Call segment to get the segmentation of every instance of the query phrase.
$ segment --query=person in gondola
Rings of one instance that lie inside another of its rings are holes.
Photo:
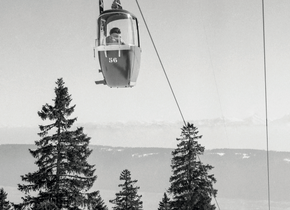
[[[121,39],[121,30],[119,28],[115,27],[110,30],[110,34],[106,39],[106,43],[109,45],[117,45],[119,44],[124,45],[124,43]]]

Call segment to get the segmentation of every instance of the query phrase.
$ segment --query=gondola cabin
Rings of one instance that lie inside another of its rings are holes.
[[[102,72],[104,79],[103,81],[96,81],[96,84],[104,84],[110,87],[133,87],[136,83],[139,74],[141,53],[139,37],[138,22],[136,17],[128,11],[121,9],[110,9],[102,12],[97,21],[98,23],[98,28],[96,44],[100,66],[100,72]]]

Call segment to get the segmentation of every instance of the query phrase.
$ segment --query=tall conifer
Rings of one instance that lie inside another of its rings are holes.
[[[91,208],[99,204],[101,200],[100,199],[99,191],[88,192],[97,178],[94,174],[95,170],[94,165],[90,165],[87,160],[92,151],[88,147],[90,139],[83,132],[83,128],[79,127],[72,131],[72,126],[78,118],[69,118],[74,111],[75,105],[71,106],[71,96],[68,92],[68,88],[64,86],[64,82],[61,77],[56,83],[54,105],[45,104],[38,113],[42,120],[50,120],[49,124],[39,126],[40,130],[39,135],[41,139],[35,142],[37,148],[34,150],[29,150],[32,155],[36,160],[35,163],[38,167],[38,171],[21,176],[23,181],[29,184],[18,184],[18,189],[26,194],[23,200],[23,205],[36,209],[43,205],[57,206],[58,209],[80,209],[85,206]],[[38,193],[32,195],[31,194],[33,191]]]
[[[171,206],[173,210],[192,210],[196,209],[201,210],[215,210],[215,205],[211,204],[211,196],[216,196],[217,190],[213,190],[213,185],[216,181],[213,175],[209,175],[208,172],[214,167],[210,165],[204,165],[199,159],[199,155],[202,155],[204,151],[204,147],[199,144],[198,141],[202,136],[198,135],[197,128],[192,124],[189,123],[185,126],[183,126],[181,134],[181,138],[177,138],[178,144],[176,149],[172,153],[173,157],[171,166],[172,168],[173,174],[170,178],[171,185],[168,192],[172,194],[172,199]]]
[[[129,170],[125,169],[126,170],[123,170],[120,176],[120,180],[124,181],[124,183],[122,184],[117,185],[123,189],[118,193],[116,193],[116,197],[114,200],[110,200],[109,202],[116,205],[112,208],[115,210],[142,210],[143,205],[142,207],[143,202],[140,200],[142,196],[142,195],[138,196],[137,192],[140,188],[141,187],[136,187],[134,186],[137,181],[138,180],[131,180],[131,174]]]

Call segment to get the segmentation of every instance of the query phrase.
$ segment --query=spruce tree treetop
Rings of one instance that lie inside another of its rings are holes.
[[[90,193],[89,191],[97,177],[94,174],[95,170],[94,165],[90,165],[87,160],[92,151],[88,148],[90,139],[83,132],[83,128],[79,127],[74,130],[70,130],[77,118],[69,118],[74,111],[75,105],[71,106],[70,104],[72,100],[68,92],[68,88],[64,86],[63,78],[59,78],[56,83],[54,105],[45,104],[38,113],[42,120],[50,120],[49,124],[39,126],[41,132],[38,134],[41,139],[35,142],[37,149],[33,150],[29,150],[32,155],[36,160],[35,163],[38,167],[38,171],[21,176],[23,181],[29,184],[19,184],[18,189],[26,194],[23,200],[23,205],[36,209],[44,205],[57,206],[58,209],[79,209],[84,206],[89,207],[93,207],[97,205],[101,202],[98,190]],[[29,194],[33,191],[37,192],[37,196]],[[103,206],[105,210],[107,208]]]
[[[187,125],[182,127],[181,137],[176,139],[179,141],[176,149],[172,152],[172,156],[173,156],[171,165],[173,174],[170,178],[171,185],[168,191],[173,197],[171,204],[172,210],[179,210],[183,209],[187,210],[191,209],[208,210],[214,210],[216,206],[211,204],[211,196],[216,196],[217,190],[213,190],[213,185],[216,181],[213,175],[208,175],[209,171],[214,167],[208,164],[204,165],[200,160],[198,156],[203,154],[205,148],[199,144],[198,140],[203,137],[198,134],[197,128],[192,124],[188,123]]]
[[[169,210],[171,209],[170,204],[170,197],[169,199],[166,193],[164,193],[164,198],[163,196],[162,201],[159,202],[159,205],[158,210]]]
[[[0,190],[0,210],[9,210],[11,206],[9,201],[7,201],[7,195],[8,195],[4,190],[2,187]]]
[[[132,180],[131,178],[131,174],[129,170],[126,169],[122,171],[119,179],[125,182],[122,184],[117,185],[123,189],[118,193],[116,193],[116,197],[114,200],[110,200],[109,202],[116,205],[112,208],[115,210],[142,210],[143,206],[142,207],[143,202],[140,200],[142,196],[143,195],[138,195],[137,192],[140,188],[141,187],[136,187],[134,186],[137,181],[138,180]]]
[[[77,119],[77,118],[68,119],[68,118],[74,111],[76,105],[70,106],[71,100],[72,102],[71,96],[68,92],[68,88],[64,86],[64,82],[62,78],[58,79],[57,79],[55,91],[56,97],[57,98],[53,99],[54,102],[54,106],[47,104],[45,104],[42,108],[42,110],[38,112],[38,115],[42,118],[40,119],[45,120],[49,119],[49,120],[53,121],[53,123],[49,125],[44,126],[40,126],[41,133],[38,134],[42,137],[45,136],[50,129],[55,128],[60,129],[58,130],[63,131],[69,129]]]

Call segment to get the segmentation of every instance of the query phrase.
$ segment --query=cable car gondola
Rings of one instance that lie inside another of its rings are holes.
[[[131,13],[122,9],[119,0],[113,0],[112,9],[103,11],[103,1],[99,0],[100,6],[100,15],[97,20],[98,26],[96,44],[95,48],[98,52],[98,57],[101,69],[98,71],[103,74],[104,80],[94,82],[97,84],[103,84],[112,87],[132,87],[135,85],[139,73],[141,52],[139,36],[138,21],[136,17]]]

